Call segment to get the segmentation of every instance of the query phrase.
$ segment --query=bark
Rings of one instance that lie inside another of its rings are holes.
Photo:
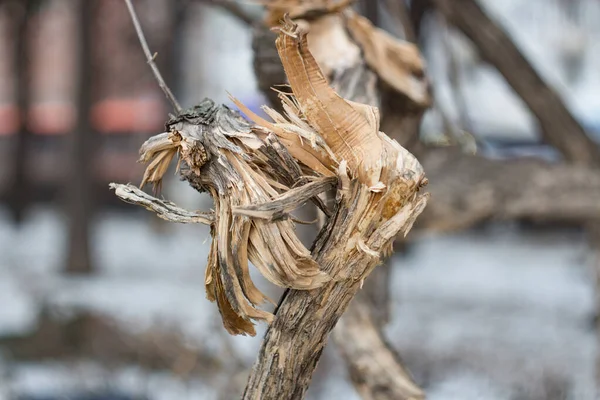
[[[549,222],[564,222],[582,224],[595,219],[600,220],[600,169],[560,164],[550,164],[542,161],[529,159],[513,160],[492,160],[477,156],[470,156],[452,148],[431,149],[422,156],[423,165],[428,172],[432,197],[430,204],[418,222],[417,228],[427,230],[443,231],[462,230],[490,220],[528,219]]]
[[[66,265],[66,273],[89,273],[93,271],[89,244],[90,224],[92,216],[92,195],[91,190],[93,149],[91,141],[92,137],[92,129],[90,121],[90,111],[92,102],[90,85],[92,78],[91,69],[92,65],[91,42],[91,27],[94,2],[87,0],[80,0],[78,5],[79,9],[79,45],[77,50],[78,60],[77,86],[78,90],[77,101],[77,122],[69,138],[69,173],[66,187],[68,224],[68,245]]]
[[[543,139],[561,151],[565,159],[571,163],[581,165],[600,164],[600,150],[588,136],[580,124],[576,121],[556,92],[548,86],[526,59],[510,38],[506,31],[486,14],[476,0],[435,0],[436,7],[447,19],[450,23],[467,36],[475,45],[483,57],[501,73],[519,97],[521,97],[538,121]]]
[[[346,251],[348,239],[356,232],[352,219],[366,211],[359,205],[366,202],[364,187],[353,185],[350,189],[352,196],[345,201],[350,208],[340,207],[318,239],[313,252],[314,257],[323,270],[330,272],[342,269],[351,272],[352,276],[340,281],[312,291],[289,290],[276,313],[275,319],[267,331],[246,388],[243,399],[302,399],[308,387],[314,370],[326,343],[328,335],[347,308],[349,303],[360,288],[361,282],[380,261],[376,254],[383,251],[392,238],[406,225],[408,216],[397,215],[397,220],[384,235],[376,234],[368,239],[367,246],[375,252],[371,255],[366,253],[358,254]],[[408,215],[414,213],[412,207],[422,207],[415,203],[408,211]]]
[[[141,206],[155,213],[158,217],[170,222],[183,223],[200,223],[210,225],[214,222],[214,213],[192,212],[181,208],[168,201],[159,199],[149,195],[138,188],[130,184],[125,185],[112,183],[108,186],[115,191],[115,195],[125,202]]]

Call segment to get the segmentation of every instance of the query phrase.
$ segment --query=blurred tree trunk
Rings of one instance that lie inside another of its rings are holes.
[[[425,399],[425,394],[414,382],[409,371],[403,367],[400,357],[385,340],[373,319],[373,314],[375,310],[361,299],[360,292],[339,322],[333,332],[336,343],[344,343],[343,347],[338,345],[343,358],[347,361],[351,381],[362,398],[366,400],[420,400]],[[372,273],[381,267],[380,265]]]
[[[363,11],[363,15],[369,19],[374,26],[379,26],[379,0],[362,0],[361,3]]]
[[[28,174],[28,159],[31,140],[31,134],[27,120],[27,114],[30,104],[30,92],[29,88],[30,76],[29,60],[30,42],[28,32],[29,23],[35,8],[35,0],[23,0],[10,5],[15,9],[16,19],[16,40],[14,45],[15,55],[15,70],[17,108],[19,112],[19,130],[15,138],[16,142],[13,157],[12,180],[9,190],[9,204],[13,219],[17,223],[22,222],[26,208],[31,200],[31,189]]]
[[[90,0],[79,0],[78,28],[79,44],[76,50],[78,59],[77,86],[76,106],[78,111],[75,127],[68,140],[68,150],[69,164],[66,187],[68,227],[68,251],[66,267],[66,272],[73,273],[92,273],[93,269],[90,252],[89,234],[93,208],[91,191],[93,175],[92,127],[90,121],[90,111],[92,103],[91,83],[92,79],[92,46],[91,35],[92,29],[94,1]]]
[[[412,38],[407,36],[407,40],[413,41],[417,44],[420,40],[420,37],[422,29],[422,23],[424,19],[427,14],[432,8],[431,0],[410,0],[410,6],[408,12],[412,27],[413,27]],[[402,1],[400,0],[387,0],[390,1]]]
[[[435,0],[438,9],[446,18],[453,25],[467,36],[477,48],[483,57],[499,71],[517,94],[525,103],[537,119],[540,126],[543,139],[548,143],[561,151],[565,159],[572,163],[582,165],[600,165],[600,150],[586,134],[582,127],[571,114],[559,96],[542,78],[530,64],[500,25],[492,20],[475,0]]]

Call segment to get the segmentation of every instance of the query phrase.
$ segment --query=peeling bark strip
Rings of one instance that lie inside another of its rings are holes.
[[[272,132],[253,126],[225,106],[218,106],[208,99],[199,105],[166,122],[167,132],[152,137],[142,145],[140,161],[148,163],[142,184],[150,183],[158,186],[171,161],[177,156],[179,172],[196,190],[209,192],[215,202],[214,213],[195,213],[180,209],[171,203],[159,200],[133,187],[113,184],[117,195],[125,201],[140,205],[155,212],[162,218],[177,222],[198,222],[210,224],[213,240],[210,251],[205,281],[208,299],[217,302],[226,329],[233,334],[255,334],[252,320],[272,321],[272,314],[259,309],[258,305],[268,300],[255,286],[250,278],[248,262],[252,262],[268,280],[277,285],[288,288],[307,289],[318,287],[332,278],[322,271],[295,234],[293,220],[281,220],[274,222],[249,218],[240,213],[247,207],[275,200],[274,207],[281,205],[289,212],[297,202],[308,201],[308,196],[293,197],[295,193],[304,192],[316,195],[335,184],[336,178],[321,178],[310,168],[297,164]],[[318,198],[312,198],[322,209],[331,214]]]

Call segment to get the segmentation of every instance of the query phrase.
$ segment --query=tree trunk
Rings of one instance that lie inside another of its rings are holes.
[[[267,330],[256,362],[251,373],[243,398],[249,400],[302,399],[310,383],[312,375],[326,343],[328,335],[347,308],[352,299],[360,289],[362,281],[380,261],[378,257],[364,253],[360,254],[346,250],[349,238],[357,232],[352,220],[365,211],[359,204],[368,201],[366,187],[354,184],[350,189],[352,196],[345,201],[348,207],[340,206],[328,225],[320,234],[313,251],[313,256],[323,270],[333,275],[342,268],[353,276],[311,291],[291,290],[287,293],[275,315],[275,319]],[[384,235],[375,234],[369,238],[367,246],[377,253],[384,251],[386,247],[407,222],[406,218],[398,215],[398,224]],[[409,210],[415,210],[423,205],[411,204]]]
[[[92,178],[93,154],[91,141],[93,136],[90,120],[90,110],[92,102],[91,84],[92,78],[92,64],[91,60],[92,52],[91,35],[94,1],[88,0],[79,0],[79,27],[80,37],[77,52],[78,59],[77,86],[78,90],[77,101],[77,123],[69,138],[69,165],[66,189],[67,189],[68,243],[68,249],[66,267],[66,273],[91,273],[93,270],[90,252],[89,234],[92,215]]]
[[[30,96],[29,83],[30,79],[29,52],[31,48],[28,32],[28,26],[35,7],[34,0],[25,0],[17,4],[11,5],[18,11],[15,48],[15,70],[17,86],[17,108],[19,112],[19,130],[16,136],[15,150],[13,156],[12,183],[10,187],[8,200],[14,221],[19,224],[22,220],[26,209],[31,200],[31,187],[28,170],[29,153],[32,135],[27,120],[27,114],[30,104]]]

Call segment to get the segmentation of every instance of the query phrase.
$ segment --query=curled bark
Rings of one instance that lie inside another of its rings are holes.
[[[349,77],[365,79],[370,76],[370,97],[376,101],[367,103],[375,106],[381,102],[381,128],[402,145],[413,144],[418,137],[418,128],[422,114],[431,102],[430,88],[425,73],[425,65],[419,51],[413,44],[396,39],[384,31],[375,27],[366,19],[346,8],[343,1],[333,1],[319,0],[304,2],[281,0],[267,3],[267,10],[273,15],[282,16],[284,11],[301,18],[300,22],[308,31],[308,44],[319,66],[338,92],[344,92],[346,98],[357,101],[348,88],[352,87]],[[270,88],[286,83],[285,76],[277,58],[273,43],[273,36],[267,27],[255,27],[253,39],[254,61],[254,68],[260,88],[274,105],[278,103],[276,93]],[[277,18],[267,18],[267,24],[277,23]],[[358,70],[364,71],[357,75]]]

